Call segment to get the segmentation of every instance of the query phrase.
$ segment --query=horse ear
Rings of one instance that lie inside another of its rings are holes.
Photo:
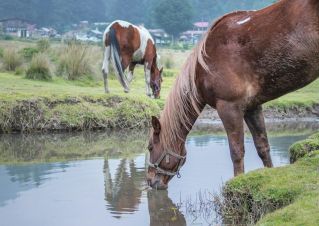
[[[160,71],[161,75],[163,71],[163,67],[161,67]]]
[[[152,124],[154,131],[154,133],[158,135],[159,134],[161,130],[161,126],[160,122],[158,118],[154,116],[152,116]]]

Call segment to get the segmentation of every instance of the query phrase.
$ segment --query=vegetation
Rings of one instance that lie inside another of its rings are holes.
[[[4,69],[8,71],[15,71],[16,68],[22,64],[21,56],[19,55],[15,49],[8,48],[6,49],[5,49],[3,53],[3,57],[2,60]]]
[[[192,20],[193,12],[189,0],[160,0],[156,7],[154,16],[156,21],[158,25],[175,38],[177,38],[180,33],[192,27]]]
[[[47,51],[50,47],[50,43],[48,39],[41,39],[37,41],[37,47],[38,51],[42,52]]]
[[[90,63],[88,51],[88,47],[84,44],[73,42],[70,43],[64,47],[63,53],[62,53],[57,72],[58,75],[63,76],[63,75],[69,80],[75,80],[85,75],[88,75],[92,73],[91,65]]]
[[[51,80],[52,78],[52,76],[50,70],[50,64],[48,59],[46,55],[42,53],[38,54],[33,57],[31,62],[26,72],[26,78],[30,79],[41,80]]]
[[[138,24],[144,24],[148,27],[160,27],[160,24],[156,23],[155,16],[157,10],[161,10],[157,5],[161,3],[157,0],[94,0],[89,1],[79,0],[32,0],[28,1],[12,0],[2,0],[0,3],[0,14],[2,18],[13,18],[17,17],[29,20],[39,26],[52,26],[60,30],[64,30],[68,28],[73,24],[83,20],[87,20],[91,22],[109,22],[118,19],[126,20]],[[274,2],[274,0],[235,0],[226,2],[223,0],[188,0],[194,16],[191,22],[200,21],[211,21],[220,16],[228,12],[243,9],[248,10],[261,8]],[[168,1],[168,5],[175,5],[173,21],[179,17],[179,13],[183,9],[185,1],[175,0]]]
[[[33,57],[35,55],[40,52],[39,51],[37,48],[31,47],[26,47],[24,48],[23,49],[19,51],[26,60],[31,60]]]
[[[270,169],[261,169],[233,179],[226,183],[223,189],[222,198],[216,196],[217,209],[227,223],[242,224],[246,224],[257,223],[257,225],[317,225],[319,222],[319,176],[318,172],[319,158],[319,150],[308,154],[294,164],[285,167]],[[319,141],[319,133],[311,138]]]
[[[291,146],[289,150],[290,154],[290,162],[293,163],[314,151],[319,150],[319,133],[318,133],[314,135],[305,140],[298,142]]]

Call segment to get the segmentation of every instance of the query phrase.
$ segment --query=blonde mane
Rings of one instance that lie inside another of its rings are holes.
[[[161,126],[160,140],[165,150],[174,147],[177,141],[183,141],[183,132],[182,127],[190,131],[193,124],[192,119],[196,114],[199,115],[201,111],[199,105],[199,98],[196,85],[196,71],[197,63],[199,63],[204,70],[209,71],[209,68],[204,58],[206,57],[205,45],[210,29],[205,34],[201,41],[198,43],[186,61],[181,71],[174,84],[166,101],[165,106],[160,118]]]

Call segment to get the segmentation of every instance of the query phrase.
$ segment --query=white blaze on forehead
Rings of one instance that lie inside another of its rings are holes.
[[[249,17],[245,19],[237,22],[238,25],[241,25],[251,20],[251,18]]]

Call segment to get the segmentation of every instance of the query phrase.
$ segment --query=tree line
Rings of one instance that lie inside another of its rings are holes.
[[[29,20],[40,26],[51,26],[56,28],[61,31],[68,29],[72,23],[77,23],[82,20],[87,20],[90,22],[109,22],[118,19],[126,20],[138,24],[145,24],[146,27],[158,28],[159,27],[168,29],[167,32],[172,34],[172,27],[178,27],[185,30],[191,26],[192,22],[199,21],[211,21],[220,16],[230,11],[246,9],[247,10],[261,8],[274,2],[274,0],[22,0],[1,0],[0,5],[0,19],[11,18],[16,17]]]

